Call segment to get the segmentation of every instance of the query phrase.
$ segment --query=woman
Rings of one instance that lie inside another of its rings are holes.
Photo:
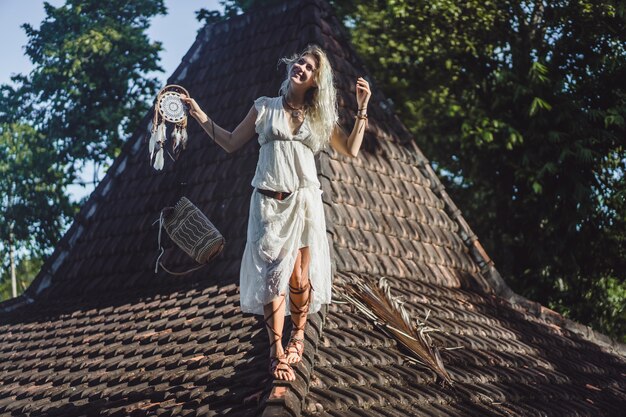
[[[304,348],[304,331],[308,312],[316,313],[321,306],[331,302],[331,270],[320,184],[317,178],[314,155],[329,143],[337,152],[356,158],[361,145],[367,120],[367,105],[371,94],[366,80],[358,78],[356,82],[357,114],[352,132],[348,137],[337,124],[336,92],[333,83],[332,69],[324,52],[318,46],[310,45],[302,53],[280,60],[287,64],[287,76],[280,88],[280,96],[274,98],[262,97],[257,99],[242,122],[231,132],[220,127],[209,118],[192,98],[182,97],[193,116],[213,140],[229,153],[240,148],[258,132],[261,149],[252,185],[256,188],[251,197],[246,246],[242,261],[240,275],[241,311],[264,315],[270,343],[270,373],[277,379],[293,381],[296,377],[292,366],[301,361]],[[284,349],[281,340],[287,301],[293,325],[290,339]]]

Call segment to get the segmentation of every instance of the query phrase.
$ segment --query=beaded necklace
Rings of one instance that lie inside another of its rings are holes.
[[[284,96],[283,94],[282,99],[284,105],[289,111],[292,119],[301,120],[304,115],[304,106],[299,108],[295,108],[289,104],[287,100],[285,94]]]

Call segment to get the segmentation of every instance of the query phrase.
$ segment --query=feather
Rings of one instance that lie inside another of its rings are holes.
[[[186,149],[188,138],[187,130],[184,126],[181,130],[181,138],[182,148],[185,149]]]
[[[156,149],[156,156],[153,165],[155,169],[160,170],[163,168],[164,161],[163,154],[163,149],[166,138],[166,126],[164,122],[161,122],[157,127],[154,135],[155,139],[154,145],[152,149],[151,156],[151,162],[152,160],[152,156]]]
[[[162,146],[157,152],[156,155],[154,163],[154,169],[158,170],[162,170],[164,165],[164,150]]]
[[[177,157],[177,149],[181,141],[181,136],[178,130],[178,128],[175,128],[172,132],[171,136],[172,142],[172,151]]]
[[[436,373],[444,383],[452,384],[452,380],[445,368],[438,350],[434,345],[428,333],[437,330],[426,325],[425,321],[420,323],[418,319],[417,325],[412,325],[409,313],[405,307],[403,301],[398,297],[392,297],[390,284],[386,279],[380,278],[378,286],[371,285],[362,279],[352,275],[352,281],[344,286],[343,297],[350,302],[362,313],[412,353],[413,360],[424,364]]]
[[[153,130],[149,142],[149,151],[150,159],[151,161],[154,155],[154,151],[156,147],[157,139],[157,134],[156,130]]]
[[[162,122],[158,127],[157,141],[160,142],[161,142],[162,146],[165,143],[166,139],[166,126],[164,122]]]

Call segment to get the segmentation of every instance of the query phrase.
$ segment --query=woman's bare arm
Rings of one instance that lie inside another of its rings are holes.
[[[184,95],[181,95],[181,99],[189,106],[189,112],[191,116],[195,118],[209,136],[227,152],[231,153],[239,149],[253,137],[255,133],[255,123],[257,115],[257,111],[254,105],[251,108],[248,113],[235,129],[231,132],[219,126],[203,112],[195,100]]]
[[[335,125],[331,136],[330,145],[338,152],[347,156],[356,157],[361,146],[367,122],[367,107],[371,93],[369,88],[369,84],[364,78],[358,77],[356,85],[356,96],[358,107],[354,126],[350,135],[348,137],[339,125]]]
[[[332,132],[330,144],[338,153],[351,157],[356,157],[361,146],[365,129],[366,120],[357,118],[355,124],[350,136],[347,136],[343,129],[337,124]]]

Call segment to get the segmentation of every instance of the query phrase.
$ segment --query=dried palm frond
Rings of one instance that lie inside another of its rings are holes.
[[[363,314],[370,319],[378,326],[394,338],[407,349],[416,356],[417,361],[425,365],[436,373],[444,383],[452,384],[452,380],[445,369],[438,350],[434,345],[428,333],[437,330],[426,325],[428,314],[423,322],[416,320],[412,326],[408,312],[400,299],[391,295],[391,289],[386,279],[380,278],[378,288],[363,280],[353,277],[353,281],[344,287],[343,297],[352,304]]]

